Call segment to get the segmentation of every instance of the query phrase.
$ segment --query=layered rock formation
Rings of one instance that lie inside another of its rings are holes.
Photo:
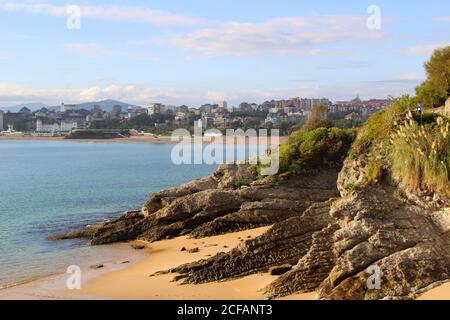
[[[294,265],[293,269],[283,275],[264,290],[268,298],[282,297],[293,293],[317,291],[320,299],[412,299],[421,293],[450,279],[450,209],[431,211],[398,196],[398,189],[388,177],[378,183],[350,190],[343,185],[359,179],[355,172],[362,174],[358,162],[348,160],[339,177],[342,198],[314,204],[303,213],[276,224],[262,236],[245,242],[227,254],[220,254],[210,259],[182,266],[169,271],[180,274],[175,280],[196,284],[242,276],[261,271],[267,271],[270,267],[288,264]],[[371,280],[375,281],[379,271],[379,287],[371,285]]]
[[[309,172],[300,177],[289,177],[258,181],[250,165],[223,165],[212,176],[197,180],[179,187],[154,193],[144,205],[141,211],[128,213],[118,219],[99,226],[88,232],[79,231],[71,234],[84,234],[91,238],[92,244],[97,245],[137,239],[155,241],[182,235],[187,235],[197,238],[244,230],[273,224],[300,215],[313,204],[324,201],[339,195],[336,184],[338,170],[332,168]],[[66,238],[63,234],[60,238]]]

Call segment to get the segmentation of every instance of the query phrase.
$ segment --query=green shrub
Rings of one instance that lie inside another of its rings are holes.
[[[279,150],[279,155],[280,163],[279,161],[280,168],[280,172],[284,173],[289,171],[291,166],[294,161],[296,157],[296,151],[295,147],[291,144],[287,143],[289,144],[284,144],[280,145]]]
[[[337,164],[341,164],[348,152],[356,136],[356,130],[346,130],[335,128],[319,128],[309,131],[301,130],[293,133],[290,137],[288,143],[284,144],[279,147],[280,163],[280,173],[290,173],[313,169],[326,165],[332,166]]]

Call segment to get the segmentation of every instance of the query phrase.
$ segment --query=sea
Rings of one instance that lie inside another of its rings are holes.
[[[116,142],[31,141],[0,141],[0,288],[9,286],[52,274],[65,272],[67,266],[111,255],[109,246],[92,247],[84,240],[51,241],[46,239],[49,235],[61,233],[101,221],[105,221],[118,217],[123,211],[139,209],[151,193],[178,185],[210,174],[217,169],[217,164],[174,164],[171,156],[175,144],[163,144]],[[249,151],[245,145],[234,146],[236,153],[247,157],[254,156],[256,151]],[[242,147],[248,152],[242,153]]]

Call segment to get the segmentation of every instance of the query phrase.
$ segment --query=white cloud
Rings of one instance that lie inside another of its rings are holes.
[[[394,51],[398,54],[408,56],[431,56],[436,49],[440,49],[445,47],[449,45],[447,44],[429,44],[425,45],[420,45],[412,46],[407,48],[401,49]]]
[[[206,21],[185,15],[177,14],[160,10],[154,10],[142,7],[116,5],[104,6],[86,5],[81,7],[81,18],[88,18],[101,20],[126,21],[145,23],[158,26],[194,26],[202,24]],[[0,5],[0,10],[11,11],[18,11],[37,14],[43,14],[53,16],[69,16],[67,12],[67,6],[59,6],[42,3],[19,2],[15,1],[8,1]]]
[[[4,107],[33,102],[40,102],[50,105],[57,105],[62,101],[69,103],[77,103],[107,99],[113,99],[144,106],[152,102],[159,102],[169,104],[186,104],[194,106],[209,102],[216,102],[224,99],[235,105],[243,101],[261,102],[273,99],[283,99],[293,97],[327,97],[333,100],[340,100],[352,98],[358,93],[364,98],[385,98],[391,95],[398,96],[407,93],[413,93],[417,83],[407,80],[398,80],[394,81],[380,81],[353,83],[329,83],[321,84],[315,83],[297,84],[290,88],[253,89],[243,90],[195,90],[128,84],[101,85],[83,88],[63,88],[45,89],[33,88],[12,83],[0,83],[0,107]]]
[[[102,45],[94,43],[70,43],[65,45],[66,48],[72,52],[80,55],[92,58],[113,57],[123,55],[123,53],[110,49]]]
[[[226,55],[239,56],[247,56],[265,52],[275,52],[283,54],[287,53],[310,56],[349,54],[348,50],[344,51],[333,49],[333,45],[340,45],[344,44],[357,45],[372,43],[384,39],[385,35],[380,31],[369,30],[366,25],[366,16],[358,16],[339,15],[335,16],[307,17],[291,17],[270,19],[261,23],[251,23],[229,22],[218,28],[207,28],[182,36],[172,39],[171,43],[175,46],[186,51],[192,51],[204,58]]]

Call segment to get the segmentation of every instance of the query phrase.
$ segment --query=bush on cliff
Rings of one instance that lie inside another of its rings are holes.
[[[390,171],[393,177],[410,191],[416,191],[420,189],[438,193],[444,195],[449,195],[450,152],[449,119],[433,113],[425,113],[421,115],[413,112],[415,108],[414,99],[408,96],[404,96],[393,100],[388,108],[373,115],[361,129],[355,142],[349,154],[352,159],[356,159],[362,156],[366,159],[365,174],[368,182],[378,181],[386,170]]]
[[[317,128],[309,131],[303,130],[295,132],[291,135],[288,143],[281,145],[279,150],[280,154],[280,173],[295,173],[304,170],[308,170],[318,168],[325,165],[330,166],[340,165],[346,156],[356,136],[356,131],[348,129],[347,130],[335,128]]]
[[[390,106],[386,109],[380,111],[371,116],[360,130],[357,138],[350,152],[350,156],[354,159],[363,154],[368,154],[372,152],[374,148],[389,141],[390,136],[394,130],[394,123],[401,120],[405,116],[406,112],[410,109],[413,103],[413,99],[410,96],[406,95],[405,96],[391,100]]]

